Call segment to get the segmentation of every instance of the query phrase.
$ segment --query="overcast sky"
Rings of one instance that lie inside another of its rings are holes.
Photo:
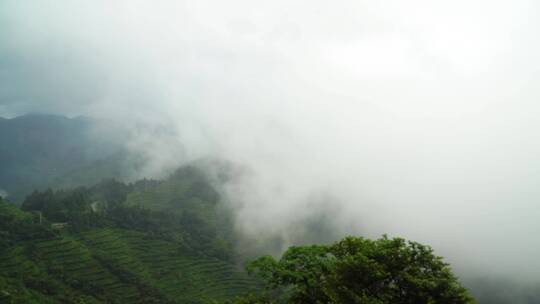
[[[76,1],[36,1],[4,0],[0,2],[0,116],[10,117],[30,112],[41,112],[102,117],[129,124],[166,125],[167,135],[152,133],[138,134],[130,146],[151,156],[148,175],[199,157],[219,157],[243,164],[250,172],[228,187],[228,193],[239,209],[239,226],[254,232],[280,230],[308,209],[314,197],[334,197],[328,202],[347,231],[374,236],[387,233],[429,243],[456,265],[456,269],[475,268],[530,278],[540,269],[540,220],[540,104],[540,4],[536,1],[211,1]]]

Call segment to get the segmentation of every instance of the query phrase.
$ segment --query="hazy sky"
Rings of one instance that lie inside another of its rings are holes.
[[[538,275],[540,250],[540,118],[540,3],[534,1],[175,1],[52,1],[0,1],[0,115],[12,116],[29,112],[43,112],[106,117],[128,126],[141,124],[166,129],[168,133],[138,130],[130,147],[151,157],[147,174],[156,174],[188,160],[206,156],[225,158],[244,165],[249,172],[227,188],[239,211],[239,225],[253,232],[278,231],[310,209],[313,198],[329,197],[336,217],[349,232],[361,232],[373,237],[387,232],[431,244],[460,270],[467,267],[528,278]]]

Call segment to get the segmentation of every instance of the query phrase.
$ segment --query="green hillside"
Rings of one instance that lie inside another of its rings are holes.
[[[207,301],[228,299],[256,288],[254,281],[238,268],[227,262],[185,250],[175,243],[157,239],[150,239],[143,233],[126,230],[102,228],[90,230],[77,235],[65,234],[49,239],[37,239],[28,241],[4,251],[0,256],[0,275],[2,279],[1,292],[5,299],[9,299],[16,303],[29,303],[33,300],[39,303],[66,301],[75,303],[83,299],[90,303],[124,303],[128,300],[134,303],[148,303],[154,301],[162,303],[203,303]]]
[[[203,303],[226,300],[258,289],[258,283],[244,272],[243,267],[234,262],[231,227],[217,194],[200,171],[192,166],[181,169],[165,181],[146,180],[127,185],[113,180],[103,182],[92,187],[61,191],[34,192],[22,204],[22,210],[5,201],[0,201],[1,235],[0,262],[0,302],[4,303]]]

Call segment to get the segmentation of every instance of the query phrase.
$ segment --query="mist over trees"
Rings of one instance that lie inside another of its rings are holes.
[[[175,171],[166,180],[145,179],[128,183],[107,178],[117,173],[109,171],[110,166],[126,170],[126,164],[136,167],[138,162],[125,157],[99,159],[90,166],[79,166],[65,177],[73,185],[87,185],[71,189],[59,189],[63,183],[54,175],[49,177],[46,171],[35,170],[37,177],[43,181],[42,185],[56,185],[55,189],[43,188],[30,194],[31,188],[25,188],[29,194],[22,202],[21,208],[27,212],[26,221],[14,222],[6,217],[3,231],[11,231],[3,235],[2,246],[10,248],[22,241],[31,239],[36,236],[53,237],[57,232],[34,224],[38,221],[36,212],[40,212],[46,225],[53,223],[70,223],[65,231],[77,234],[106,227],[112,227],[148,233],[151,237],[180,243],[190,250],[229,261],[240,257],[249,258],[270,253],[278,255],[292,245],[320,243],[331,243],[345,234],[338,222],[330,202],[335,202],[337,198],[330,196],[317,196],[305,204],[305,212],[292,221],[290,226],[284,225],[279,231],[270,231],[256,239],[235,224],[236,206],[226,195],[227,188],[245,170],[232,163],[208,159],[195,162],[191,165]],[[491,278],[470,273],[461,280],[481,303],[534,303],[538,297],[538,288],[533,284],[525,284],[499,277]],[[35,129],[33,120],[66,120],[55,116],[34,116],[25,118],[29,126],[22,123],[20,128]],[[22,163],[26,159],[32,159],[41,149],[22,154],[12,153],[16,162]],[[72,158],[78,158],[77,152],[84,154],[84,149],[69,150]],[[22,172],[2,171],[6,177],[19,176]],[[94,185],[90,182],[100,179],[106,179]],[[247,300],[260,299],[259,295]],[[48,132],[46,127],[39,132]],[[43,163],[42,167],[52,166]],[[31,168],[32,161],[26,165]]]
[[[220,276],[230,273],[230,252],[241,256],[278,255],[292,246],[331,243],[351,234],[373,240],[384,234],[428,244],[447,261],[475,297],[486,303],[537,303],[540,292],[540,243],[530,237],[540,231],[539,187],[540,165],[538,68],[540,60],[540,2],[532,0],[498,1],[385,1],[345,0],[337,3],[317,0],[258,1],[172,0],[141,1],[125,0],[1,0],[0,9],[0,195],[23,208],[25,221],[14,221],[27,229],[40,209],[47,224],[62,228],[64,221],[80,223],[61,230],[59,238],[37,241],[10,237],[7,225],[2,233],[10,247],[1,259],[11,293],[19,286],[48,286],[47,293],[58,295],[63,285],[69,299],[81,296],[76,289],[98,277],[101,283],[92,292],[97,295],[111,286],[110,297],[166,290],[157,300],[187,294],[187,301],[202,295],[196,290],[204,284],[221,300],[237,293],[244,276],[236,276],[231,284]],[[185,280],[176,272],[184,266],[202,275]],[[51,257],[44,265],[37,263],[32,251]],[[177,247],[178,241],[197,252],[194,258]],[[148,237],[148,243],[164,250],[149,250],[137,237]],[[149,263],[143,254],[146,249],[157,259]],[[128,256],[134,255],[117,263],[113,256]],[[66,250],[67,265],[58,262]],[[196,164],[197,170],[176,170]],[[140,273],[129,272],[132,261]],[[82,275],[76,267],[93,269]],[[20,278],[33,273],[28,283]],[[23,297],[32,298],[32,287]],[[201,184],[200,171],[207,177]]]
[[[144,1],[93,1],[89,3],[45,0],[42,4],[5,0],[0,5],[1,34],[0,113],[7,118],[33,112],[47,112],[73,116],[83,115],[111,120],[129,131],[126,148],[143,160],[137,178],[164,177],[186,162],[205,157],[225,159],[246,168],[246,173],[227,185],[226,194],[236,205],[238,226],[255,237],[270,231],[286,237],[298,218],[316,207],[306,207],[315,197],[334,196],[328,203],[345,234],[362,233],[373,238],[387,232],[431,244],[454,262],[456,271],[469,270],[487,275],[510,276],[517,280],[535,280],[540,246],[525,237],[538,228],[536,201],[540,198],[537,186],[540,147],[535,132],[539,129],[536,79],[540,53],[538,3],[528,0],[513,1],[391,2],[348,1],[333,5],[325,1],[260,3],[236,0],[229,4],[203,0],[182,2],[161,0],[159,5]],[[19,201],[24,197],[0,185]],[[102,162],[102,168],[115,168],[108,163]]]
[[[246,269],[266,283],[264,291],[256,277],[240,279],[241,274],[222,274],[224,265],[242,261],[253,257],[240,255],[235,243],[240,236],[235,234],[224,208],[219,208],[218,195],[199,170],[193,166],[180,169],[164,181],[143,180],[130,184],[107,179],[93,186],[64,190],[35,191],[24,200],[20,210],[0,197],[0,298],[9,302],[46,303],[91,301],[95,303],[121,303],[133,296],[139,297],[141,303],[214,303],[218,300],[239,303],[472,303],[472,299],[440,257],[435,256],[431,248],[418,243],[384,237],[374,241],[358,237],[349,237],[331,245],[314,245],[289,248],[278,261],[270,256],[261,257],[249,263]],[[210,258],[222,263],[221,268],[195,273],[195,277],[207,274],[209,280],[231,280],[231,276],[237,277],[244,289],[229,293],[204,296],[188,295],[177,299],[152,280],[162,280],[161,271],[155,272],[147,262],[135,253],[137,247],[123,239],[125,234],[139,237],[127,239],[134,241],[160,242],[177,249],[171,259],[190,256],[197,266]],[[123,288],[135,288],[137,293],[121,294],[94,281],[96,270],[81,268],[91,258],[107,271],[107,280],[118,280]],[[130,264],[138,260],[136,269],[125,268],[125,263]],[[112,233],[116,236],[110,240],[104,235]],[[111,252],[103,251],[102,246],[107,246]],[[243,295],[239,298],[231,301],[232,296]],[[180,190],[169,191],[171,185]],[[23,268],[21,263],[32,266]],[[158,192],[162,199],[154,197]]]

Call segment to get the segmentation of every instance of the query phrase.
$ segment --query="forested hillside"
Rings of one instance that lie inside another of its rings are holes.
[[[179,170],[166,181],[144,180],[130,184],[109,180],[88,188],[82,187],[71,190],[47,190],[33,193],[26,198],[20,209],[4,200],[0,202],[0,229],[1,233],[0,266],[0,299],[7,303],[205,303],[209,301],[226,300],[257,289],[258,283],[247,275],[234,254],[232,230],[228,216],[222,212],[218,195],[205,178],[204,174],[193,167],[186,167]]]
[[[266,235],[255,242],[234,229],[234,211],[224,204],[216,186],[230,177],[228,164],[208,160],[195,162],[180,168],[163,180],[144,179],[128,183],[121,180],[126,172],[126,164],[135,165],[123,146],[122,138],[117,136],[94,136],[95,122],[91,119],[44,115],[28,115],[12,119],[0,119],[0,165],[0,303],[206,303],[214,301],[232,301],[235,297],[254,292],[255,296],[245,298],[238,303],[284,303],[275,300],[294,296],[295,287],[305,288],[302,282],[294,281],[284,284],[274,281],[273,298],[261,293],[264,280],[248,275],[243,266],[245,261],[257,255],[280,253],[284,241],[281,235]],[[529,285],[524,287],[511,280],[487,280],[473,278],[465,281],[480,303],[538,303],[538,286]],[[332,243],[343,237],[332,219],[331,209],[322,209],[317,212],[297,216],[294,225],[288,226],[294,244]],[[272,269],[283,270],[280,263],[276,262],[262,273],[272,273]],[[284,271],[295,276],[311,275],[294,269]],[[294,267],[304,256],[289,263],[286,255],[282,262]],[[207,171],[219,172],[219,180],[210,179]],[[315,285],[324,290],[324,297],[332,297],[327,286]],[[303,253],[310,257],[311,249],[307,248]],[[276,272],[274,277],[279,279],[283,272]],[[327,264],[327,260],[314,260],[318,263]]]

